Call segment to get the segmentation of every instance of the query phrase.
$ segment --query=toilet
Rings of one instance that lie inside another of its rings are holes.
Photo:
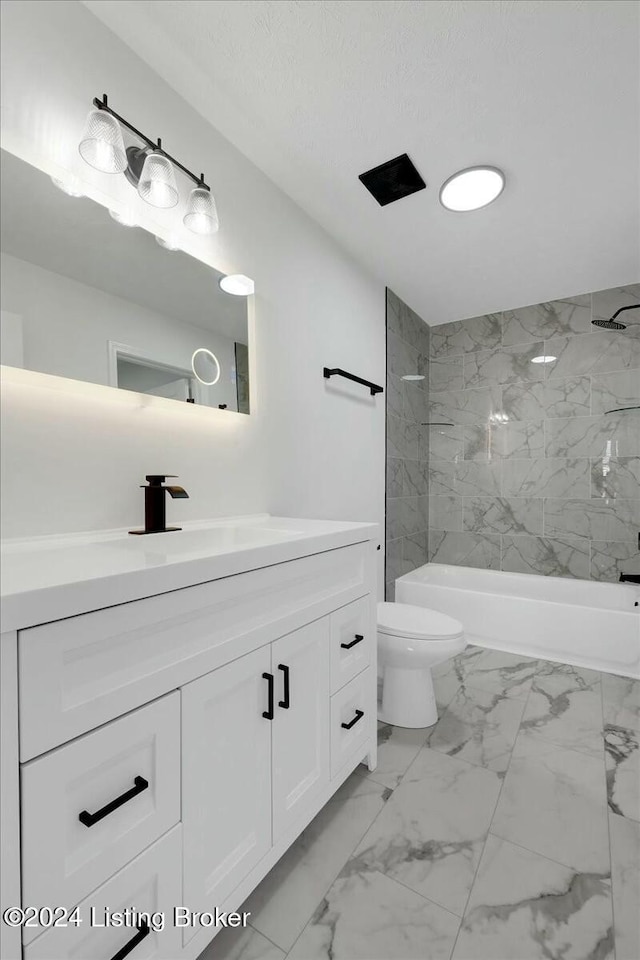
[[[380,602],[377,606],[377,634],[378,662],[383,678],[382,703],[378,718],[383,722],[403,727],[414,728],[428,727],[436,723],[438,716],[431,671],[434,666],[461,653],[466,646],[462,624],[448,615],[419,606],[400,603]]]

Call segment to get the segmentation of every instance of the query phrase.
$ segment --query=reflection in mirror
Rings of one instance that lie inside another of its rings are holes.
[[[162,246],[150,232],[114,219],[107,209],[87,198],[61,191],[45,173],[2,150],[1,258],[2,360],[4,364],[202,405],[249,413],[249,363],[247,298],[227,294],[219,288],[220,273],[171,244]]]

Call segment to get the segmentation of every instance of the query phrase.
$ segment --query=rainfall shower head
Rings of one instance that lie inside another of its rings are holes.
[[[640,309],[640,305],[630,305],[619,308],[609,320],[598,318],[592,320],[592,324],[601,328],[612,330],[622,330],[626,329],[627,325],[616,320],[617,316],[624,311],[636,309]]]

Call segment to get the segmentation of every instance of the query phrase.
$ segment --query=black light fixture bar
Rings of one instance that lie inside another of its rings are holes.
[[[117,113],[108,105],[108,99],[106,94],[103,94],[102,100],[96,96],[93,100],[94,105],[98,110],[103,110],[111,115],[132,133],[147,144],[147,146],[160,153],[169,160],[201,188],[210,191],[210,187],[204,180],[204,174],[196,175],[163,149],[160,137],[157,142],[152,140]]]

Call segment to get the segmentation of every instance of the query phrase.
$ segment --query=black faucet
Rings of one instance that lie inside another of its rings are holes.
[[[175,475],[146,475],[147,485],[142,487],[145,492],[145,530],[138,529],[129,531],[130,534],[137,535],[176,531],[182,528],[174,526],[166,527],[166,506],[165,493],[169,493],[172,498],[188,498],[188,494],[182,487],[175,485],[163,485],[166,479],[175,477]]]
[[[619,582],[626,582],[640,584],[640,575],[636,574],[630,574],[620,573]]]

